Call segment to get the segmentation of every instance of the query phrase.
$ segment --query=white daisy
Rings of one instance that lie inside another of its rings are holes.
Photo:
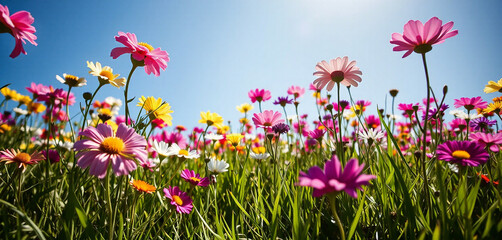
[[[159,142],[155,140],[152,142],[152,146],[151,148],[161,156],[165,158],[166,157],[170,155],[168,155],[169,147],[168,143],[164,142],[163,141]]]
[[[86,81],[85,78],[80,78],[76,76],[71,75],[64,73],[62,78],[58,75],[56,75],[56,79],[62,83],[68,85],[72,87],[80,87],[86,85]]]
[[[269,156],[270,158],[270,154],[266,153],[261,153],[257,154],[253,152],[251,152],[250,155],[251,158],[258,160],[263,160],[268,158]]]
[[[113,74],[113,69],[108,66],[102,67],[100,63],[98,62],[97,61],[95,65],[93,64],[95,63],[87,61],[87,67],[92,70],[88,72],[91,74],[98,77],[100,81],[100,83],[105,84],[109,83],[113,86],[119,88],[122,86],[125,86],[126,80],[124,77],[120,78],[118,78],[120,74]]]
[[[367,140],[377,141],[385,137],[385,135],[383,131],[381,131],[373,129],[369,129],[367,132],[363,131],[359,132],[358,135],[359,135],[361,139],[365,140],[369,141]]]
[[[182,149],[175,143],[173,143],[167,150],[167,156],[176,156],[181,158],[182,157],[188,159],[190,159],[199,158],[199,154],[194,150],[190,151],[190,152],[184,149]]]
[[[216,174],[226,172],[228,171],[229,164],[227,163],[223,160],[217,160],[213,158],[210,158],[210,160],[207,164],[207,167],[209,171]]]
[[[20,108],[15,107],[17,108],[13,108],[13,111],[18,114],[23,115],[27,115],[28,113],[28,111],[26,110],[24,110]]]
[[[205,135],[205,139],[209,140],[216,141],[223,139],[223,136],[218,134],[213,133],[209,133]]]

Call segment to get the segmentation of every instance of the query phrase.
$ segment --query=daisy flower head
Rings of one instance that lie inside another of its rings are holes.
[[[168,53],[164,51],[159,48],[156,49],[147,43],[142,42],[138,42],[135,34],[131,33],[118,32],[118,36],[114,36],[116,41],[121,43],[126,47],[119,47],[112,49],[110,56],[115,59],[123,54],[130,53],[133,64],[137,66],[144,66],[147,74],[153,73],[156,77],[160,75],[160,69],[164,70],[167,68],[167,64],[170,60]]]
[[[489,155],[484,149],[481,145],[476,142],[466,141],[446,141],[438,146],[436,152],[438,159],[457,164],[464,166],[478,166],[487,162],[489,157]]]
[[[492,151],[493,152],[497,152],[501,151],[499,145],[502,144],[502,133],[491,134],[487,133],[479,132],[475,132],[477,133],[471,133],[469,136],[470,139],[480,144],[481,146],[486,147]]]
[[[469,98],[465,98],[463,97],[459,99],[455,99],[454,102],[454,106],[457,108],[463,107],[467,110],[469,111],[474,109],[479,108],[483,109],[487,107],[488,103],[484,101],[483,100],[482,98],[478,96],[479,97]]]
[[[169,148],[168,148],[166,153],[168,157],[169,156],[176,156],[180,158],[187,159],[194,159],[199,158],[200,155],[194,150],[189,151],[184,149],[181,149],[178,144],[174,143],[173,142]]]
[[[261,127],[265,129],[269,129],[273,127],[275,125],[279,123],[284,123],[285,121],[286,120],[282,119],[281,120],[282,114],[277,111],[270,110],[266,110],[262,112],[264,113],[256,113],[254,114],[252,119],[256,127]]]
[[[226,161],[222,160],[218,160],[214,158],[210,158],[209,162],[207,164],[208,171],[214,174],[218,174],[220,173],[227,172],[228,170],[229,165]]]
[[[72,75],[68,75],[70,74],[63,73],[63,77],[61,77],[58,75],[56,75],[56,79],[60,82],[67,85],[71,87],[80,87],[86,85],[87,80],[86,82],[85,78],[79,77]]]
[[[342,168],[341,164],[337,157],[333,156],[330,161],[329,159],[324,166],[324,170],[317,166],[311,167],[307,173],[300,171],[299,181],[295,185],[302,186],[311,187],[314,189],[313,193],[313,197],[319,197],[333,192],[337,193],[343,191],[353,198],[357,198],[356,188],[362,190],[362,185],[369,185],[369,181],[377,177],[373,175],[361,174],[364,167],[364,163],[360,165],[356,159],[350,159],[344,168]]]
[[[87,61],[87,66],[90,70],[89,73],[94,76],[98,77],[100,84],[108,84],[108,83],[115,87],[119,88],[123,86],[125,86],[126,81],[125,77],[119,78],[120,74],[113,74],[113,70],[112,68],[108,66],[102,67],[102,65],[98,62],[95,64],[92,62]]]
[[[261,102],[263,101],[264,102],[270,99],[271,98],[271,94],[270,91],[263,89],[254,89],[256,90],[251,90],[248,92],[248,96],[251,100],[252,103],[255,103],[256,101]]]
[[[214,127],[219,128],[223,127],[223,119],[220,115],[216,113],[212,113],[209,111],[205,112],[201,112],[200,114],[201,118],[199,121],[199,123],[204,123],[208,125],[206,126],[216,126]]]
[[[285,96],[287,97],[279,97],[272,103],[275,105],[279,105],[283,107],[284,107],[288,104],[292,104],[294,100],[293,99],[289,99],[289,96]]]
[[[163,122],[169,126],[173,125],[172,124],[172,118],[171,113],[173,113],[170,106],[167,102],[163,102],[162,98],[155,99],[153,96],[146,98],[143,95],[139,100],[138,104],[136,105],[141,107],[146,111],[149,116],[151,120],[158,119],[165,121]]]
[[[234,133],[226,135],[226,141],[232,145],[232,146],[236,147],[240,143],[244,136],[241,134],[237,133]]]
[[[18,101],[19,97],[20,99],[21,94],[17,93],[17,91],[9,88],[8,87],[4,87],[0,89],[0,92],[3,96],[4,94],[5,99],[10,100]]]
[[[299,86],[292,86],[288,88],[287,92],[289,95],[293,95],[295,99],[301,97],[305,92],[305,88],[303,88]]]
[[[250,152],[250,157],[257,160],[264,160],[268,158],[269,156],[270,158],[270,154],[266,153],[258,153]]]
[[[483,113],[490,114],[488,113],[493,113],[500,114],[500,112],[502,109],[502,101],[495,101],[492,103],[488,104],[488,105],[483,111]]]
[[[488,120],[490,119],[483,117],[479,117],[481,118],[478,118],[471,120],[469,124],[473,129],[475,131],[487,130],[489,128],[497,123],[497,121],[495,120]]]
[[[374,143],[372,142],[378,141],[385,137],[385,135],[383,131],[378,130],[371,128],[366,131],[363,130],[358,133],[359,137],[364,140],[365,140],[369,143]]]
[[[487,85],[485,86],[484,91],[486,93],[501,92],[502,94],[502,78],[497,82],[493,81],[489,81]]]
[[[169,187],[163,189],[165,197],[171,200],[170,204],[176,207],[176,211],[179,213],[188,214],[190,213],[193,207],[192,203],[193,201],[188,194],[180,190],[177,186],[173,187],[169,186]]]
[[[224,137],[221,135],[213,133],[209,133],[205,135],[205,139],[214,141],[218,141],[223,139]]]
[[[0,4],[0,33],[9,33],[14,37],[15,41],[15,46],[13,50],[10,55],[11,59],[17,57],[20,53],[27,54],[23,47],[23,43],[26,44],[25,40],[29,41],[33,45],[37,46],[37,43],[34,41],[38,38],[34,34],[36,31],[35,27],[31,25],[34,23],[34,19],[29,12],[25,11],[20,11],[10,15],[8,7]]]
[[[350,86],[358,87],[358,82],[362,81],[361,77],[362,73],[356,65],[356,61],[349,61],[348,57],[344,56],[346,57],[333,59],[328,62],[324,60],[316,64],[316,72],[313,73],[313,75],[318,77],[313,83],[317,88],[322,89],[326,86],[327,91],[331,91],[335,85],[335,83],[340,83],[347,87]]]
[[[393,33],[390,43],[398,46],[393,47],[393,51],[406,51],[402,58],[409,56],[413,52],[424,54],[431,50],[433,45],[442,43],[446,39],[458,35],[458,30],[451,31],[454,24],[453,22],[449,22],[443,25],[441,20],[436,17],[433,17],[424,24],[418,20],[411,20],[404,25],[404,30],[403,34],[397,33]]]
[[[5,164],[15,163],[18,164],[18,168],[22,168],[23,173],[26,169],[26,166],[35,164],[42,160],[46,159],[45,158],[42,153],[36,151],[31,154],[26,153],[19,150],[11,149],[7,149],[3,151],[0,151],[0,162],[5,162]]]
[[[147,144],[146,140],[140,135],[136,133],[134,129],[127,126],[122,122],[114,133],[112,126],[105,124],[100,124],[96,127],[88,127],[78,135],[85,138],[74,143],[74,149],[78,152],[76,156],[78,159],[77,165],[84,169],[89,167],[89,173],[100,178],[104,178],[107,172],[108,165],[112,163],[112,168],[116,176],[127,175],[137,167],[135,160],[142,162],[146,162],[148,154],[146,150]]]
[[[279,123],[275,124],[272,128],[272,132],[273,130],[275,134],[282,134],[287,133],[290,129],[289,125],[288,125],[284,123]]]
[[[181,172],[181,178],[190,183],[190,184],[194,186],[198,186],[207,187],[210,183],[209,178],[206,177],[202,178],[201,179],[200,174],[196,174],[193,170],[186,169]]]
[[[168,154],[170,153],[169,148],[169,144],[163,141],[159,141],[155,140],[152,143],[152,150],[153,150],[159,155],[164,158],[171,155]]]
[[[156,187],[147,183],[147,182],[140,180],[134,180],[130,181],[130,183],[133,188],[142,193],[146,193],[150,194],[156,191]]]
[[[236,107],[237,110],[242,113],[246,113],[253,109],[254,108],[251,104],[245,103],[242,104]]]

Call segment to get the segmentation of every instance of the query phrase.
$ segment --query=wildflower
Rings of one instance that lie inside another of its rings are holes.
[[[316,65],[316,72],[312,75],[316,76],[320,76],[312,83],[318,88],[323,89],[327,84],[327,91],[331,91],[335,84],[336,83],[340,83],[346,86],[353,86],[358,87],[358,82],[362,81],[361,77],[362,73],[356,65],[355,67],[356,61],[352,61],[349,63],[348,57],[346,56],[342,58],[331,59],[329,63],[323,60]]]
[[[272,127],[272,131],[273,130],[275,134],[282,134],[287,133],[290,129],[290,127],[286,124],[282,123],[278,123],[276,124]]]
[[[482,118],[472,119],[474,120],[470,121],[470,128],[471,126],[474,130],[475,131],[485,130],[492,126],[496,124],[498,122],[495,120],[490,120],[484,117],[480,117]]]
[[[27,105],[32,102],[32,99],[28,96],[24,95],[20,95],[18,99],[18,101],[20,104]]]
[[[171,156],[169,154],[169,144],[163,141],[158,141],[154,140],[152,143],[152,149],[159,155],[163,157]]]
[[[292,86],[288,88],[287,92],[289,95],[293,95],[295,99],[300,97],[305,93],[305,89],[301,87],[297,86]]]
[[[255,101],[262,102],[262,101],[264,102],[270,99],[271,98],[271,94],[270,91],[263,89],[256,89],[248,92],[248,95],[251,100],[252,103],[257,102]]]
[[[403,34],[397,33],[393,33],[390,43],[398,45],[393,48],[393,51],[408,51],[403,56],[403,58],[407,57],[413,52],[423,54],[431,50],[433,45],[441,43],[446,39],[458,35],[458,30],[451,31],[454,24],[453,22],[449,22],[443,25],[441,20],[436,17],[434,17],[429,20],[424,25],[418,19],[417,21],[411,20],[406,24],[404,26],[404,30]]]
[[[419,103],[411,104],[407,104],[402,103],[398,104],[398,110],[404,111],[403,116],[408,117],[413,116],[414,110],[415,112],[414,107],[417,107],[417,110],[421,110],[422,108],[422,107]]]
[[[156,187],[147,183],[147,182],[140,180],[134,180],[130,181],[131,186],[137,190],[137,191],[146,193],[150,194],[156,191]]]
[[[437,146],[437,159],[457,164],[464,166],[477,166],[485,163],[488,161],[489,155],[484,149],[481,145],[476,142],[466,141],[447,141]]]
[[[207,163],[207,167],[209,172],[217,174],[225,172],[229,171],[228,170],[229,164],[227,163],[223,160],[218,160],[214,158],[210,158],[209,162]]]
[[[476,97],[472,98],[465,98],[455,99],[454,106],[457,108],[463,107],[467,110],[469,111],[474,109],[477,108],[486,108],[488,104],[487,102],[483,101],[484,100],[480,97]]]
[[[40,113],[46,110],[46,106],[41,103],[35,102],[30,102],[27,106],[27,110],[31,113]]]
[[[113,70],[112,68],[108,66],[102,67],[100,63],[98,62],[95,64],[92,62],[87,61],[87,66],[90,70],[89,73],[94,76],[98,77],[100,84],[108,84],[108,83],[115,87],[119,88],[123,86],[125,86],[126,81],[125,77],[119,78],[120,74],[113,74]],[[120,101],[120,105],[122,104]]]
[[[485,113],[492,113],[500,114],[500,112],[502,109],[502,101],[495,101],[495,102],[488,104],[488,106],[482,111]]]
[[[86,85],[87,80],[86,82],[85,78],[78,77],[73,75],[71,75],[64,73],[62,78],[58,75],[56,75],[56,79],[60,82],[67,85],[71,87],[80,87]]]
[[[161,119],[169,126],[173,125],[172,124],[172,117],[170,113],[173,113],[169,104],[164,102],[163,102],[162,98],[155,99],[153,96],[146,98],[143,95],[139,100],[137,106],[139,106],[146,110],[151,120],[157,119]]]
[[[265,129],[269,129],[275,125],[279,123],[283,123],[285,119],[281,119],[282,114],[276,111],[277,112],[275,112],[271,110],[266,110],[262,113],[256,113],[254,114],[252,119],[256,127],[261,127]]]
[[[288,104],[292,104],[293,103],[293,99],[289,99],[289,97],[287,96],[285,97],[278,97],[277,100],[272,103],[275,105],[279,105],[283,107],[284,107]]]
[[[41,153],[44,157],[52,163],[56,163],[60,161],[60,156],[57,150],[53,149],[49,149],[48,153],[48,155],[46,150],[42,150]]]
[[[45,159],[42,153],[36,151],[31,154],[26,153],[19,150],[11,149],[6,149],[8,150],[0,151],[0,162],[5,162],[5,164],[15,163],[18,164],[18,168],[22,168],[23,173],[26,169],[26,165],[32,165],[37,163],[40,161]]]
[[[188,214],[190,213],[193,207],[192,203],[193,201],[188,194],[180,190],[177,186],[173,187],[169,186],[168,188],[164,188],[163,190],[166,198],[170,199],[171,200],[170,204],[176,207],[176,211],[179,213],[183,213]]]
[[[377,177],[373,175],[361,174],[361,173],[364,168],[364,163],[359,166],[357,159],[350,159],[343,170],[340,162],[336,156],[332,156],[331,160],[327,161],[324,167],[324,172],[320,167],[316,166],[310,168],[308,174],[300,171],[299,182],[295,185],[310,187],[314,188],[313,197],[320,197],[326,194],[333,192],[337,193],[344,190],[350,197],[357,198],[356,188],[362,190],[362,185],[368,185],[370,180],[371,180]]]
[[[145,66],[145,72],[148,74],[154,73],[155,77],[160,75],[160,69],[165,70],[170,59],[168,53],[164,51],[159,48],[155,49],[150,45],[146,43],[142,42],[137,42],[136,34],[130,33],[118,32],[118,36],[115,36],[115,40],[125,45],[125,47],[119,47],[112,49],[110,56],[114,59],[118,58],[121,54],[130,53],[131,55],[131,60],[138,61],[132,63],[138,66]]]
[[[493,81],[489,81],[488,83],[489,84],[485,86],[484,91],[485,93],[502,92],[502,78],[497,82]]]
[[[199,158],[199,154],[196,151],[196,150],[189,151],[184,149],[181,149],[178,144],[174,143],[173,142],[169,148],[168,148],[166,152],[166,156],[176,156],[180,158],[188,159],[192,159]]]
[[[210,113],[209,110],[206,114],[206,112],[201,112],[200,114],[201,118],[199,121],[199,123],[205,123],[209,126],[215,125],[214,126],[217,128],[221,128],[223,125],[223,119],[219,114],[215,113]]]
[[[452,132],[453,131],[463,131],[467,128],[467,124],[465,120],[460,118],[455,118],[457,119],[453,119],[449,124]]]
[[[5,88],[0,89],[0,93],[1,92],[3,96],[4,94],[5,99],[10,100],[18,101],[18,100],[21,95],[15,90],[11,90],[11,89],[7,87],[3,87]],[[1,8],[1,4],[0,6]]]
[[[13,110],[16,114],[23,115],[27,115],[29,112],[26,110],[19,108],[15,107],[17,108],[13,108]]]
[[[17,57],[21,52],[26,55],[27,54],[23,47],[23,43],[26,43],[25,40],[29,41],[29,42],[37,47],[37,43],[34,41],[38,38],[33,34],[37,31],[33,25],[34,19],[29,12],[25,11],[20,11],[13,14],[9,16],[9,10],[7,6],[0,5],[0,23],[4,25],[4,27],[0,29],[0,33],[3,32],[10,33],[15,39],[15,47],[11,53],[9,57],[13,58]]]
[[[229,143],[233,146],[236,147],[240,142],[244,136],[241,134],[237,133],[234,133],[226,135],[226,139],[228,143]]]
[[[480,144],[481,146],[489,148],[492,152],[499,152],[500,149],[499,145],[502,144],[502,133],[492,134],[477,132],[478,133],[474,133],[470,134],[469,138],[473,141],[474,141]]]
[[[223,139],[223,136],[218,134],[210,133],[209,133],[205,135],[205,139],[211,140],[213,141],[217,141]]]
[[[111,163],[116,176],[124,175],[128,175],[130,171],[135,170],[137,166],[134,159],[144,162],[147,158],[147,153],[146,149],[147,143],[145,139],[140,135],[136,133],[134,129],[128,127],[122,122],[118,127],[116,132],[113,131],[112,127],[106,124],[100,124],[95,128],[90,126],[78,134],[87,138],[77,141],[74,145],[74,149],[79,152],[76,156],[78,159],[77,165],[83,169],[89,167],[89,173],[100,178],[104,178],[106,174],[108,166]]]
[[[310,137],[317,140],[319,142],[321,142],[323,137],[326,132],[326,130],[316,129],[314,130],[309,132],[309,137]]]
[[[253,109],[254,107],[251,105],[247,103],[244,103],[236,107],[238,111],[242,113],[246,113]]]
[[[270,154],[266,153],[257,153],[251,152],[250,155],[251,158],[258,160],[264,160],[268,158],[269,156],[270,158]]]
[[[209,179],[207,177],[201,178],[199,174],[197,174],[192,170],[186,169],[181,172],[181,178],[188,182],[192,185],[197,186],[207,187],[210,183]]]
[[[365,140],[369,143],[373,143],[374,141],[378,141],[385,137],[385,135],[383,131],[378,130],[371,128],[366,131],[360,131],[358,134],[361,139]]]

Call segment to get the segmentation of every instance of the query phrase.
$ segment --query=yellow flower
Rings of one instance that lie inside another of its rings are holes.
[[[238,111],[242,113],[246,113],[254,108],[253,106],[247,103],[244,103],[236,107]]]
[[[111,116],[113,115],[110,109],[106,108],[102,108],[98,110],[98,113],[101,114]]]
[[[210,111],[206,112],[201,112],[200,114],[201,118],[199,121],[199,123],[205,123],[209,126],[215,125],[214,126],[217,128],[222,128],[223,126],[223,119],[219,114],[215,113],[210,113]]]
[[[169,113],[173,113],[169,104],[164,102],[163,102],[162,98],[155,99],[153,96],[146,98],[143,96],[139,99],[139,103],[136,105],[141,107],[146,110],[148,115],[149,115],[151,120],[157,119],[161,119],[169,126],[173,125],[172,124],[172,117]]]
[[[111,120],[108,120],[104,123],[112,127],[112,129],[115,133],[117,131],[118,125],[116,124],[117,123]]]
[[[223,126],[219,128],[217,128],[217,134],[222,135],[229,131],[230,129],[230,127],[226,125]]]
[[[490,103],[483,111],[485,113],[489,113],[493,112],[497,114],[499,114],[502,109],[502,102],[500,101],[495,101],[494,103]]]
[[[262,146],[258,147],[253,147],[252,150],[255,154],[265,153],[266,152],[266,148]]]
[[[58,75],[56,75],[56,79],[60,82],[67,85],[71,87],[80,87],[86,85],[87,80],[86,82],[85,78],[83,78],[68,74],[64,73],[62,78]]]
[[[121,75],[119,74],[113,74],[113,69],[108,66],[102,67],[100,63],[96,61],[96,65],[92,62],[87,61],[87,67],[92,70],[88,72],[94,76],[97,76],[101,84],[105,84],[109,83],[113,86],[119,88],[125,85],[126,81],[126,79],[122,77],[123,78],[117,78]]]
[[[321,97],[320,92],[317,92],[317,91],[313,93],[312,96],[317,99],[320,99]]]
[[[1,124],[0,127],[0,133],[4,133],[10,131],[12,127],[6,124]]]
[[[27,106],[28,106],[29,103],[33,101],[32,100],[29,96],[25,95],[19,95],[19,100],[18,98],[19,103],[23,104]]]
[[[13,99],[11,100],[18,101],[21,95],[14,90],[9,89],[11,88],[5,87],[0,90],[0,91],[5,97],[8,100]]]
[[[226,139],[232,146],[236,147],[240,142],[243,137],[243,134],[233,133],[231,134],[226,135]]]
[[[239,121],[240,123],[245,125],[246,124],[250,121],[246,118],[241,118]]]
[[[485,86],[484,91],[486,93],[500,92],[502,92],[502,77],[498,82],[490,81],[489,80],[488,85]]]
[[[37,114],[38,113],[40,113],[46,110],[46,106],[41,103],[35,102],[31,102],[27,104],[27,110],[31,113],[33,112]]]

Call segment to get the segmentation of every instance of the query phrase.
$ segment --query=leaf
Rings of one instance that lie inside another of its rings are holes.
[[[0,203],[6,206],[15,212],[27,222],[31,227],[39,239],[45,240],[46,239],[42,232],[38,227],[31,219],[31,218],[27,216],[24,212],[13,205],[1,199],[0,198]]]

